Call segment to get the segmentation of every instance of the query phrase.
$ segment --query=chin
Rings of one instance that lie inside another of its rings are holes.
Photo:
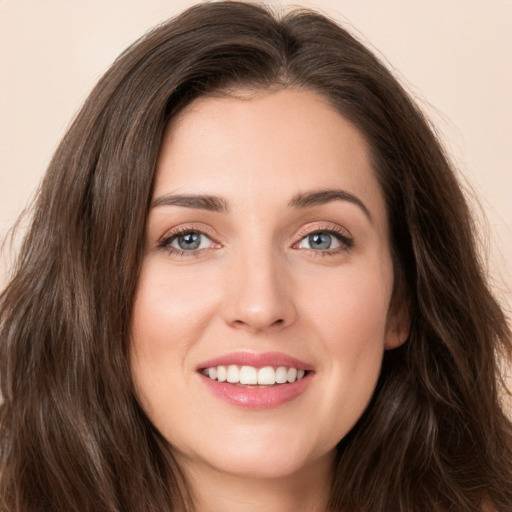
[[[230,474],[234,476],[255,480],[268,479],[285,479],[300,472],[310,466],[314,461],[297,454],[278,453],[279,450],[272,454],[255,453],[231,453],[226,457],[221,458],[217,457],[212,458],[211,465],[224,474]]]
[[[222,473],[249,479],[280,479],[294,475],[333,456],[336,442],[334,440],[331,446],[316,446],[310,434],[306,432],[294,435],[290,433],[290,429],[280,429],[275,433],[268,432],[264,433],[247,430],[246,432],[226,435],[221,439],[210,440],[204,439],[203,446],[196,445],[193,450],[186,450],[182,452],[184,465],[191,461],[202,466],[206,465],[212,469]]]

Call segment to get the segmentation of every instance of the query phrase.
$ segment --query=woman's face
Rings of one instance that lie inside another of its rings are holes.
[[[335,445],[344,437],[365,410],[376,385],[384,349],[398,346],[405,338],[408,326],[399,307],[390,311],[393,277],[384,199],[372,169],[366,144],[359,131],[315,93],[288,89],[235,97],[202,97],[191,104],[171,124],[164,139],[158,163],[153,201],[147,222],[146,250],[135,300],[132,333],[132,366],[139,399],[152,422],[175,449],[179,463],[196,471],[207,468],[246,476],[279,477],[331,463]]]

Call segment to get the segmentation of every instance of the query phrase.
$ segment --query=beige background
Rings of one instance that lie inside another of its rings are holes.
[[[478,196],[488,219],[482,230],[490,248],[490,262],[496,289],[510,311],[512,307],[512,28],[512,0],[305,0],[301,5],[319,8],[345,24],[379,53],[426,110],[436,125],[456,164]],[[120,52],[146,30],[193,3],[189,0],[88,0],[0,0],[0,240],[4,237],[35,191],[53,151],[72,117],[98,78]],[[0,261],[0,284],[5,282],[12,252],[5,246]],[[278,6],[292,3],[285,0],[266,2]]]

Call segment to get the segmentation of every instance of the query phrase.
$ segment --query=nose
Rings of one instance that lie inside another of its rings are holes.
[[[293,283],[285,262],[270,250],[264,254],[256,250],[250,254],[245,253],[238,256],[231,267],[227,281],[226,292],[223,309],[224,321],[232,327],[255,333],[270,330],[278,330],[295,323],[297,312],[293,298]]]

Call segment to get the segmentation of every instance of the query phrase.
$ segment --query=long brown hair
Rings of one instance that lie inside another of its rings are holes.
[[[500,512],[512,510],[512,427],[498,402],[501,383],[496,356],[511,357],[511,337],[504,314],[491,294],[476,249],[475,232],[464,195],[430,125],[387,69],[349,33],[318,13],[301,10],[279,17],[258,6],[234,1],[198,5],[153,30],[120,56],[94,89],[57,150],[40,189],[30,230],[25,237],[13,278],[0,297],[0,375],[3,400],[0,415],[0,509],[4,511],[126,512],[195,510],[185,480],[173,458],[172,448],[150,422],[135,397],[128,356],[132,304],[142,257],[145,226],[157,156],[165,128],[176,113],[198,96],[243,88],[294,87],[315,91],[360,129],[371,149],[375,171],[387,201],[396,278],[394,299],[408,302],[412,324],[410,336],[404,347],[385,353],[382,371],[372,402],[358,423],[337,447],[337,464],[332,484],[330,510],[347,512],[482,511],[486,505]]]

